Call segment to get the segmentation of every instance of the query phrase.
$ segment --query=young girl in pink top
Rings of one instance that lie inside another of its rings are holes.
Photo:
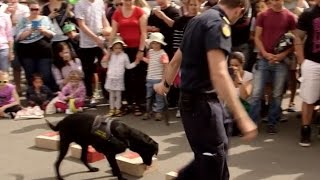
[[[19,97],[15,89],[15,86],[9,83],[9,74],[5,72],[1,71],[0,72],[0,118],[9,115],[12,117],[10,118],[14,118],[16,113],[17,112],[21,109]]]
[[[78,111],[81,111],[83,106],[84,106],[84,102],[86,94],[86,90],[84,85],[82,81],[82,72],[77,70],[72,70],[69,75],[68,79],[68,83],[64,86],[58,96],[59,98],[58,103],[57,101],[55,105],[56,107],[58,112],[65,112],[69,107],[69,101],[71,101],[75,103],[73,104]]]

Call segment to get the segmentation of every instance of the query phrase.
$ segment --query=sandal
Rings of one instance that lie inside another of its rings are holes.
[[[140,109],[139,107],[135,107],[134,112],[135,117],[136,116],[140,116],[143,115],[143,114]]]
[[[120,109],[116,109],[115,113],[114,114],[115,117],[122,117],[123,115],[123,114]]]

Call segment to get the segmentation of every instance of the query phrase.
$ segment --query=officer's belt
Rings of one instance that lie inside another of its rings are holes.
[[[194,93],[186,92],[182,91],[181,93],[181,97],[183,98],[187,98],[199,100],[219,100],[218,97],[218,96],[215,92],[207,93],[203,92],[205,93]]]
[[[105,140],[109,140],[112,135],[111,130],[111,125],[113,121],[110,117],[104,116],[96,116],[95,120],[94,121],[92,126],[91,133]]]

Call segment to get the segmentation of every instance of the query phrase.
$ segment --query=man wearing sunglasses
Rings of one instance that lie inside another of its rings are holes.
[[[162,82],[153,86],[158,93],[164,95],[169,91],[169,88],[180,68],[181,74],[181,81],[180,106],[181,116],[185,131],[190,145],[194,153],[194,160],[178,173],[177,180],[229,180],[229,173],[227,163],[228,135],[227,136],[231,120],[228,117],[226,110],[219,100],[218,96],[225,102],[233,113],[236,122],[243,135],[244,139],[249,140],[255,137],[257,133],[257,127],[250,118],[241,104],[235,90],[234,85],[228,72],[227,57],[231,51],[231,32],[230,25],[233,24],[244,15],[249,6],[249,0],[220,0],[218,4],[205,12],[191,19],[187,27],[180,47],[169,64]]]

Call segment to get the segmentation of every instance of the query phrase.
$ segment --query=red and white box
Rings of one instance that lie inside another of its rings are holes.
[[[157,158],[153,157],[151,166],[147,167],[144,163],[143,165],[143,161],[139,154],[136,153],[131,151],[125,151],[127,152],[117,155],[116,158],[117,162],[121,172],[127,173],[127,174],[138,177],[142,177],[144,175],[157,169]]]
[[[60,137],[58,132],[48,132],[43,134],[42,134],[36,137],[35,140],[35,146],[39,148],[47,149],[52,150],[57,150],[59,149],[59,145]]]
[[[174,171],[172,171],[166,174],[166,179],[164,180],[174,180],[176,177],[177,179],[178,173]]]
[[[89,146],[88,149],[87,155],[87,159],[88,163],[91,163],[102,160],[102,159],[106,159],[105,158],[104,154],[98,152],[91,146]],[[75,145],[71,145],[70,150],[71,148],[71,157],[73,157],[79,159],[81,158],[81,154],[82,150],[81,146],[77,145],[79,144],[73,144]]]

